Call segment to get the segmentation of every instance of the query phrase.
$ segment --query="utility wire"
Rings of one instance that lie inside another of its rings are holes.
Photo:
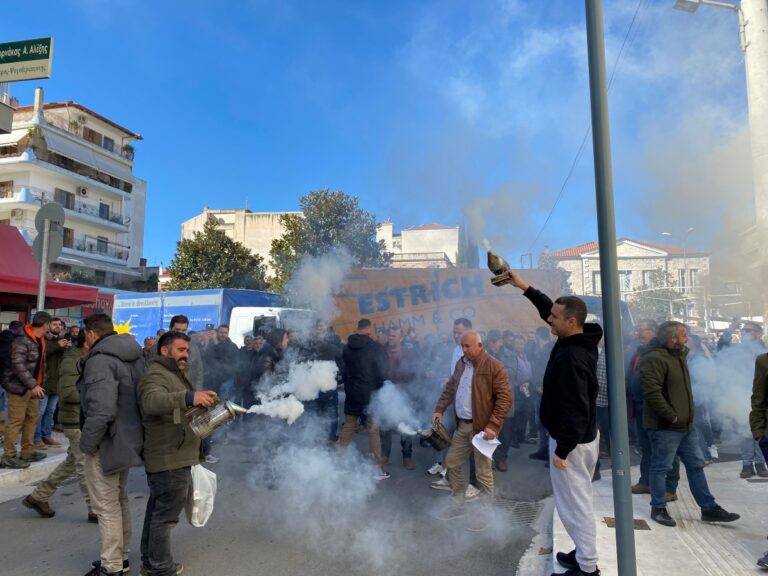
[[[532,253],[534,248],[538,242],[549,223],[565,193],[568,184],[579,162],[592,129],[591,120],[589,124],[572,163],[562,184],[555,202],[550,210],[544,223],[529,248],[528,252]],[[639,13],[645,1],[646,0],[639,0],[631,21],[624,38],[620,49],[614,62],[613,69],[610,76],[607,89],[609,94],[611,89],[624,51],[629,42],[631,32],[632,32]]]

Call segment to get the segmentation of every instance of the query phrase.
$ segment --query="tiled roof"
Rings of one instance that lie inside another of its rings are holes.
[[[666,252],[670,255],[675,256],[681,256],[686,255],[692,257],[706,255],[706,252],[695,248],[688,247],[684,250],[682,247],[653,242],[643,241],[626,238],[617,238],[617,245],[623,242],[631,242],[638,245]],[[548,257],[561,258],[569,258],[578,257],[585,253],[594,251],[599,248],[599,244],[596,240],[587,243],[547,254]]]

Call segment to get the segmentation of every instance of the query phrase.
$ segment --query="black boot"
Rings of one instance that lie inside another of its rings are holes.
[[[568,553],[558,552],[556,555],[556,559],[559,564],[563,567],[567,569],[580,568],[576,560],[576,549],[575,549]]]
[[[652,508],[651,518],[655,521],[662,525],[672,527],[676,526],[676,522],[668,513],[667,508]]]

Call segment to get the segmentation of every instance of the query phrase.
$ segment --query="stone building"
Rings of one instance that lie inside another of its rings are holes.
[[[405,229],[398,234],[394,234],[394,224],[388,220],[379,223],[377,233],[377,240],[384,240],[388,252],[392,253],[392,259],[391,264],[393,268],[446,268],[459,266],[461,247],[459,226],[448,226],[434,223],[417,226]]]

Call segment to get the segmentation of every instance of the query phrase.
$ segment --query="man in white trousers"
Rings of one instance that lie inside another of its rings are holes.
[[[506,283],[518,287],[537,309],[542,319],[550,325],[552,333],[558,337],[550,356],[544,376],[540,415],[541,422],[549,433],[550,473],[556,508],[563,524],[577,548],[568,553],[558,552],[556,559],[567,571],[567,576],[599,576],[596,542],[596,522],[594,517],[591,481],[598,456],[599,436],[596,417],[598,343],[602,336],[602,329],[598,324],[586,323],[587,311],[585,303],[575,296],[562,296],[553,303],[549,297],[532,287],[517,272],[509,271]]]

